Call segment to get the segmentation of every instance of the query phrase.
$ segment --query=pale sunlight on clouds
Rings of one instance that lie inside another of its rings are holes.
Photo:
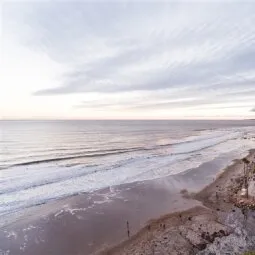
[[[253,118],[255,103],[255,3],[233,2],[157,2],[92,2],[82,1],[76,2],[48,1],[20,2],[5,1],[1,6],[1,59],[0,118],[79,119],[188,119],[196,118],[207,119],[226,119]]]

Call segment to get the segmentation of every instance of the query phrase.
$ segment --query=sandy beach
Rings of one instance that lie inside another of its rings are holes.
[[[235,206],[232,199],[235,195],[236,191],[241,189],[239,180],[243,177],[243,160],[236,160],[234,164],[226,168],[218,177],[215,181],[193,196],[191,195],[192,199],[196,199],[202,202],[203,206],[198,206],[188,210],[162,216],[161,218],[151,221],[140,231],[134,236],[115,247],[98,253],[99,254],[120,254],[124,255],[133,254],[242,254],[243,252],[255,249],[255,212],[244,206],[240,209]],[[255,154],[253,149],[247,158],[250,161],[254,160]],[[187,191],[183,191],[184,196],[189,194]],[[254,205],[254,200],[250,203]]]
[[[14,217],[1,227],[0,236],[1,255],[35,254],[40,255],[51,254],[55,255],[96,254],[195,254],[204,250],[218,238],[230,236],[234,231],[234,227],[225,223],[229,215],[237,219],[242,219],[242,212],[238,209],[228,200],[229,194],[235,186],[234,180],[242,175],[243,163],[238,159],[222,172],[222,166],[227,158],[219,158],[213,162],[207,163],[197,168],[181,174],[154,180],[121,185],[85,194],[78,195],[32,208]],[[127,221],[129,222],[130,239],[127,235]],[[251,151],[248,158],[254,158],[254,151]],[[215,200],[215,192],[218,192],[219,199]],[[251,212],[250,217],[255,217]],[[243,245],[243,249],[247,248]]]
[[[159,217],[167,212],[171,212],[188,209],[196,205],[201,205],[200,201],[193,201],[183,198],[181,194],[174,188],[179,185],[181,180],[172,178],[163,187],[162,180],[139,183],[128,184],[112,188],[105,189],[89,194],[84,194],[39,206],[26,211],[22,216],[17,216],[14,222],[6,224],[1,230],[0,237],[1,249],[9,250],[11,254],[36,254],[57,254],[89,254],[122,241],[126,239],[126,221],[130,221],[130,227],[131,235],[137,232],[146,222],[152,218]],[[111,230],[111,234],[109,236],[109,230]],[[172,188],[168,189],[169,184]]]

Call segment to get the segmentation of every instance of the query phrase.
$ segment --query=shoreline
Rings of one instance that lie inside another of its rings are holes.
[[[132,187],[137,186],[144,183],[148,183],[153,185],[170,186],[168,185],[177,186],[183,186],[183,176],[188,176],[184,178],[184,179],[189,181],[188,185],[194,186],[188,188],[197,193],[215,181],[215,176],[219,175],[223,171],[229,167],[231,167],[237,159],[234,155],[226,155],[222,157],[222,155],[210,161],[204,163],[197,167],[186,170],[186,171],[164,177],[159,177],[154,179],[150,179],[142,181],[139,181],[117,185],[100,189],[90,192],[84,192],[78,193],[60,198],[55,200],[50,200],[46,202],[12,212],[1,215],[3,217],[9,214],[13,216],[4,221],[5,223],[0,222],[0,228],[5,227],[9,225],[14,224],[21,219],[24,220],[22,215],[33,215],[33,217],[41,216],[45,213],[53,213],[70,201],[72,204],[72,201],[80,197],[85,197],[88,195],[95,193],[106,193],[112,189],[125,189],[126,186],[128,189],[132,189]],[[198,175],[202,175],[206,169],[206,175],[208,175],[206,180],[202,177],[200,181],[197,178]],[[248,156],[250,151],[249,149],[243,156]],[[190,180],[195,179],[195,187]]]
[[[180,189],[186,188],[190,191],[194,192],[195,188],[198,190],[208,184],[203,190],[214,190],[213,183],[217,182],[224,173],[228,172],[236,166],[238,159],[222,171],[221,165],[225,159],[223,158],[203,165],[199,167],[175,176],[171,176],[155,180],[126,184],[97,191],[92,194],[83,194],[66,198],[33,208],[27,211],[22,217],[18,217],[17,221],[4,227],[0,232],[0,253],[9,251],[14,255],[19,254],[34,255],[36,250],[36,255],[55,254],[53,255],[94,254],[98,254],[98,249],[103,254],[113,254],[109,248],[114,246],[115,248],[123,245],[123,240],[127,239],[126,226],[126,221],[130,221],[131,235],[137,236],[142,230],[147,236],[146,228],[149,222],[153,222],[153,226],[164,219],[172,222],[171,217],[180,213],[186,215],[192,214],[195,216],[193,207],[197,208],[195,211],[199,212],[205,223],[210,220],[212,228],[215,228],[215,214],[203,204],[203,200],[197,194],[195,197],[180,193]],[[225,229],[221,224],[217,226],[217,231],[213,231],[212,235],[222,235],[222,230],[226,233],[230,232],[229,228]],[[188,217],[175,221],[182,225],[193,223]],[[178,238],[183,241],[182,246],[185,247],[186,239],[182,235]],[[219,175],[216,181],[212,182],[214,175]],[[134,237],[124,242],[127,246]],[[160,234],[163,229],[154,228]],[[255,152],[253,150],[249,152],[249,156]],[[198,242],[198,247],[204,247],[204,243],[200,246]],[[131,254],[129,253],[116,253],[119,254]],[[109,235],[109,229],[111,229],[111,235]],[[217,170],[217,166],[221,170]],[[190,240],[188,244],[190,248]],[[108,249],[106,253],[104,249]]]
[[[238,209],[232,199],[241,186],[239,180],[243,175],[243,163],[241,159],[237,159],[217,176],[219,177],[200,191],[193,195],[189,195],[187,190],[182,191],[183,195],[202,202],[202,206],[197,206],[185,211],[163,215],[160,218],[149,221],[146,226],[132,237],[113,247],[100,251],[95,255],[115,255],[142,254],[146,255],[155,254],[233,254],[240,254],[251,249],[255,249],[255,212],[245,208]],[[251,160],[255,160],[255,149],[249,151],[247,159]],[[238,247],[238,239],[241,239],[242,245]],[[225,247],[221,247],[220,240],[223,240]],[[229,218],[233,218],[234,224],[229,222]],[[233,248],[233,240],[235,240],[237,246]],[[249,220],[251,225],[247,227]]]

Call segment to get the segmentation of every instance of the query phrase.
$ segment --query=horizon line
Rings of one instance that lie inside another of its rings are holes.
[[[255,119],[251,118],[244,118],[240,119],[232,118],[234,119],[222,118],[212,118],[208,119],[204,118],[191,118],[187,119],[179,118],[169,119],[171,118],[157,119],[134,119],[130,118],[124,119],[77,119],[65,118],[57,119],[45,118],[40,119],[34,118],[36,119],[30,118],[8,118],[4,119],[0,119],[0,121],[185,121],[189,120],[202,121],[240,121],[251,120],[255,120]]]

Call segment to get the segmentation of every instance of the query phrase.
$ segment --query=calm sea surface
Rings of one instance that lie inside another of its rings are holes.
[[[0,121],[0,215],[25,208],[54,199],[82,192],[88,192],[114,185],[157,178],[180,173],[210,161],[223,154],[244,155],[248,149],[255,147],[254,135],[255,131],[255,121]]]

